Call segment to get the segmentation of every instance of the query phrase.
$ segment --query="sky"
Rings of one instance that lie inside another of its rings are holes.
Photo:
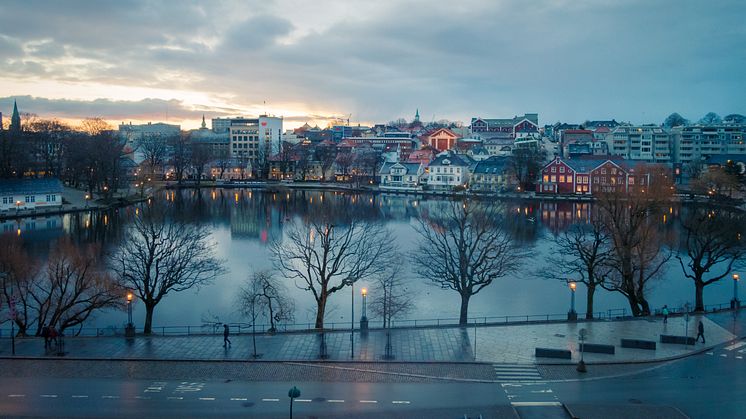
[[[315,122],[322,126],[335,117],[363,124],[413,117],[417,108],[423,121],[446,119],[468,123],[472,117],[501,118],[537,111],[541,124],[614,118],[635,123],[659,123],[673,111],[695,121],[708,112],[746,114],[746,24],[746,3],[742,0],[590,0],[328,1],[251,0],[235,1],[6,1],[0,2],[0,109],[7,124],[15,98],[21,111],[66,120],[99,116],[113,123],[159,121],[181,124],[183,128],[197,128],[202,118],[266,114],[283,115],[286,128]]]

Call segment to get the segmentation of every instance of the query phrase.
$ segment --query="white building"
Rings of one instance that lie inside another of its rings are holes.
[[[421,178],[424,172],[424,168],[422,163],[417,163],[395,162],[393,163],[385,162],[379,172],[379,188],[382,190],[391,190],[414,191],[421,189]]]
[[[230,144],[229,148],[232,158],[247,162],[251,167],[257,167],[257,164],[267,159],[274,154],[279,153],[282,139],[282,118],[263,116],[254,119],[246,118],[233,118],[229,127],[229,131]]]
[[[152,137],[159,138],[165,141],[172,137],[180,135],[181,130],[179,125],[168,124],[159,122],[157,123],[138,124],[134,125],[130,122],[129,124],[122,123],[119,127],[118,131],[120,138],[126,140],[126,148],[133,151],[132,159],[138,164],[142,163],[144,156],[142,152],[138,150],[138,146],[137,142],[142,139],[148,137]]]
[[[686,164],[693,161],[698,162],[706,159],[711,156],[728,154],[737,155],[746,155],[745,127],[741,125],[709,125],[705,126],[695,125],[673,128],[671,133],[673,137],[674,161],[679,163]]]
[[[0,211],[21,210],[34,209],[52,207],[58,207],[62,205],[62,185],[59,179],[50,178],[36,179],[10,179],[0,180]]]
[[[472,159],[465,155],[461,155],[451,152],[445,152],[440,154],[429,164],[428,169],[427,184],[430,189],[441,190],[452,190],[458,187],[466,187],[468,183],[470,174],[470,169],[475,163]]]
[[[610,137],[609,152],[613,155],[619,155],[626,159],[650,162],[653,163],[667,163],[672,161],[672,136],[660,127],[652,125],[645,125],[643,126],[620,126],[613,130]]]

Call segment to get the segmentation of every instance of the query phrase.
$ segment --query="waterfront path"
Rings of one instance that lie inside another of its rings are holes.
[[[391,329],[391,345],[394,361],[411,362],[473,362],[519,364],[533,364],[574,363],[580,359],[578,334],[583,327],[587,332],[586,342],[615,346],[616,355],[584,353],[586,363],[631,363],[661,360],[684,356],[734,339],[731,333],[732,312],[690,316],[688,336],[695,336],[699,320],[703,320],[707,345],[698,343],[693,346],[659,343],[660,334],[685,335],[685,317],[671,317],[666,325],[660,317],[627,320],[487,326],[461,328],[447,327]],[[69,337],[65,339],[64,356],[68,358],[116,359],[243,361],[253,359],[252,334],[231,335],[232,345],[224,349],[222,334],[216,335],[171,336],[139,336],[129,340],[122,337]],[[260,361],[311,361],[319,359],[321,336],[318,332],[300,333],[256,334],[256,346]],[[354,343],[354,361],[382,361],[386,352],[386,332],[381,330],[371,330],[364,336],[356,329]],[[350,332],[336,331],[325,333],[328,361],[350,361]],[[56,351],[45,351],[42,338],[17,338],[16,343],[16,357],[57,357]],[[535,358],[534,352],[537,347],[572,351],[572,359]],[[658,341],[656,350],[620,348],[621,338]],[[11,357],[11,341],[5,334],[0,341],[0,357]],[[737,325],[746,324],[746,310],[741,310],[736,320]]]

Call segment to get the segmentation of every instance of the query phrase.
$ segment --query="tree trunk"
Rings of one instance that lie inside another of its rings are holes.
[[[634,294],[630,293],[630,294],[626,296],[628,300],[633,316],[638,317],[642,314],[641,313],[637,298]]]
[[[143,329],[143,333],[147,335],[151,334],[152,332],[152,324],[153,314],[155,306],[155,304],[153,304],[145,303],[146,314],[145,321]]]
[[[695,305],[694,312],[704,312],[703,292],[705,284],[701,281],[695,281]]]
[[[642,296],[638,297],[639,304],[641,308],[641,312],[640,315],[643,316],[649,316],[651,313],[650,306],[647,300]]]
[[[466,294],[461,294],[461,301],[460,314],[459,325],[463,326],[468,324],[468,307],[469,303],[470,295]]]
[[[323,329],[324,325],[325,310],[325,306],[327,301],[327,296],[322,296],[317,302],[317,314],[315,324],[315,329]]]
[[[593,308],[594,300],[595,286],[588,286],[587,289],[587,299],[586,308],[587,306],[586,313],[586,319],[593,319],[594,313],[594,306]]]

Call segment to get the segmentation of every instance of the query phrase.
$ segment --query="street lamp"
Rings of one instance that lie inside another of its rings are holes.
[[[88,208],[89,204],[90,196],[91,195],[87,194],[85,196],[85,207]]]
[[[349,282],[351,289],[351,333],[350,337],[351,345],[350,353],[351,355],[351,359],[354,358],[354,280],[350,278]]]
[[[740,302],[738,299],[738,284],[739,278],[740,280],[739,274],[735,273],[732,275],[733,279],[733,298],[731,301],[731,309],[736,309],[740,307]]]
[[[575,298],[576,286],[577,288],[576,282],[572,281],[573,282],[569,282],[569,286],[571,299],[571,303],[570,310],[568,313],[568,320],[571,321],[576,321],[577,319],[577,313],[575,310]]]
[[[360,324],[361,333],[366,332],[367,332],[368,326],[368,321],[366,313],[367,288],[362,288],[361,292],[362,298],[362,313],[361,317]]]
[[[128,323],[125,329],[125,337],[130,338],[134,337],[135,333],[135,330],[132,319],[132,305],[134,298],[134,292],[128,291],[126,295],[127,306],[128,316]]]
[[[20,208],[22,204],[23,203],[19,200],[17,200],[16,202],[17,214],[20,210]]]

